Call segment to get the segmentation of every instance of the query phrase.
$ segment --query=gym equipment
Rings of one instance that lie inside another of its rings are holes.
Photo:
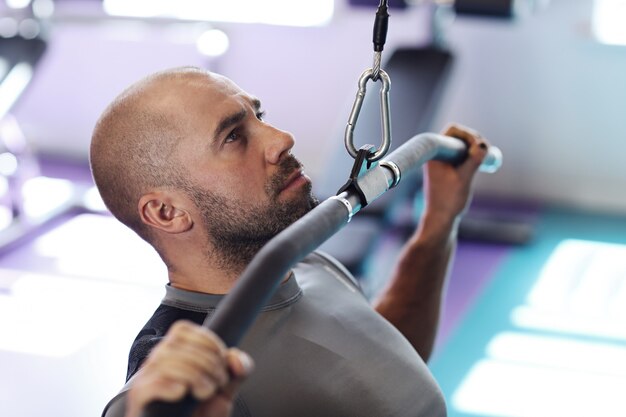
[[[455,12],[458,14],[503,18],[507,19],[515,16],[516,0],[454,0],[454,6]]]
[[[394,93],[389,95],[390,117],[390,124],[393,128],[393,140],[389,148],[390,152],[402,145],[406,139],[432,128],[431,123],[444,91],[454,60],[452,53],[435,45],[419,47],[404,47],[395,49],[384,63],[385,70],[392,82],[391,88]],[[383,230],[399,220],[391,218],[390,214],[413,196],[416,191],[421,188],[421,172],[417,171],[411,175],[411,179],[405,181],[392,193],[385,194],[364,209],[359,217],[355,218],[348,228],[344,229],[324,243],[321,249],[336,258],[357,277],[363,269],[363,262]],[[336,194],[339,185],[338,178],[343,178],[351,167],[353,160],[344,153],[338,150],[331,158],[324,171],[324,177],[318,179],[314,182],[316,195],[323,199]],[[364,99],[358,120],[359,125],[354,134],[359,142],[372,144],[381,142],[378,137],[380,130],[378,98],[376,94],[367,94]],[[343,244],[346,240],[354,243],[350,245]]]
[[[429,3],[438,6],[452,6],[457,15],[469,15],[485,17],[504,18],[504,19],[513,18],[516,13],[516,9],[520,8],[520,3],[533,3],[535,0],[433,0],[395,0],[389,2],[390,8],[404,9],[413,5],[421,5],[425,3]],[[376,7],[377,0],[349,0],[350,5],[355,6]]]
[[[369,79],[376,81],[377,65],[380,66],[383,40],[382,29],[374,29],[374,65],[371,72],[364,71],[358,82],[359,88],[344,135],[344,142],[350,156],[355,157],[358,146],[354,145],[353,132],[360,144],[381,143],[381,149],[395,150],[405,139],[429,130],[453,64],[453,55],[443,44],[442,40],[440,19],[436,9],[430,9],[431,19],[431,42],[427,45],[396,48],[385,63],[384,71],[378,70],[381,74],[380,107],[374,95],[366,95],[365,88]],[[320,249],[332,255],[358,277],[365,272],[365,260],[375,247],[381,233],[390,227],[413,228],[415,221],[404,216],[394,216],[396,209],[403,208],[421,186],[421,172],[416,172],[410,181],[405,181],[399,189],[383,196],[363,211],[363,215],[356,219],[350,226],[328,240]],[[350,167],[350,162],[342,152],[336,152],[324,172],[324,177],[316,180],[315,192],[321,199],[335,194],[337,187],[336,178],[341,178]],[[387,13],[377,10],[377,27],[383,27],[385,23],[382,19]],[[378,149],[369,160],[380,158]],[[359,128],[355,131],[355,123],[358,116]],[[381,129],[382,139],[375,138]],[[394,141],[390,139],[392,126]],[[344,245],[345,241],[354,242],[350,245]],[[393,94],[389,94],[389,88],[393,88]]]
[[[37,162],[21,132],[17,123],[11,116],[9,112],[30,83],[36,66],[46,50],[46,42],[40,38],[27,39],[21,36],[17,35],[9,38],[0,37],[0,153],[4,161],[12,161],[10,169],[1,169],[0,173],[5,179],[8,186],[5,197],[5,203],[9,208],[11,217],[7,227],[3,229],[0,235],[0,254],[20,241],[27,235],[65,210],[63,207],[60,212],[55,211],[36,218],[29,217],[23,212],[22,189],[23,183],[36,168]]]

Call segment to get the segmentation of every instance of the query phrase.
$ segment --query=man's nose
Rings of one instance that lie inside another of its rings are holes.
[[[278,164],[284,155],[292,149],[295,143],[295,139],[291,133],[286,131],[271,127],[269,132],[267,132],[268,137],[265,151],[266,153],[266,160],[272,164]]]

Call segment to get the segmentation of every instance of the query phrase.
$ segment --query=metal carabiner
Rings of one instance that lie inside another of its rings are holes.
[[[391,136],[389,98],[390,79],[387,73],[381,69],[378,74],[378,78],[382,84],[380,91],[381,110],[382,142],[380,147],[366,159],[371,163],[379,160],[385,156],[391,144]],[[369,80],[373,78],[373,69],[370,68],[364,71],[361,76],[358,83],[359,88],[352,108],[346,128],[344,138],[346,148],[349,154],[355,159],[358,152],[353,142],[353,135],[355,127],[366,93],[366,85]]]

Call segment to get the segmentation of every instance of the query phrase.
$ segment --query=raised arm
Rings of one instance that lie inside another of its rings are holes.
[[[425,208],[416,231],[404,246],[392,276],[384,289],[374,303],[374,308],[404,334],[425,361],[429,359],[434,345],[449,266],[454,254],[458,224],[460,217],[468,205],[471,198],[474,176],[486,153],[487,143],[477,132],[459,125],[450,125],[443,133],[466,141],[469,145],[469,157],[464,163],[456,167],[439,161],[430,161],[424,167],[424,178]]]

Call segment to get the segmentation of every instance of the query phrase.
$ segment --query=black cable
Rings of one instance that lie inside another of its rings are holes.
[[[389,16],[388,11],[388,0],[381,0],[377,9],[373,30],[373,34],[374,52],[382,52],[385,44],[388,26],[388,20]]]

